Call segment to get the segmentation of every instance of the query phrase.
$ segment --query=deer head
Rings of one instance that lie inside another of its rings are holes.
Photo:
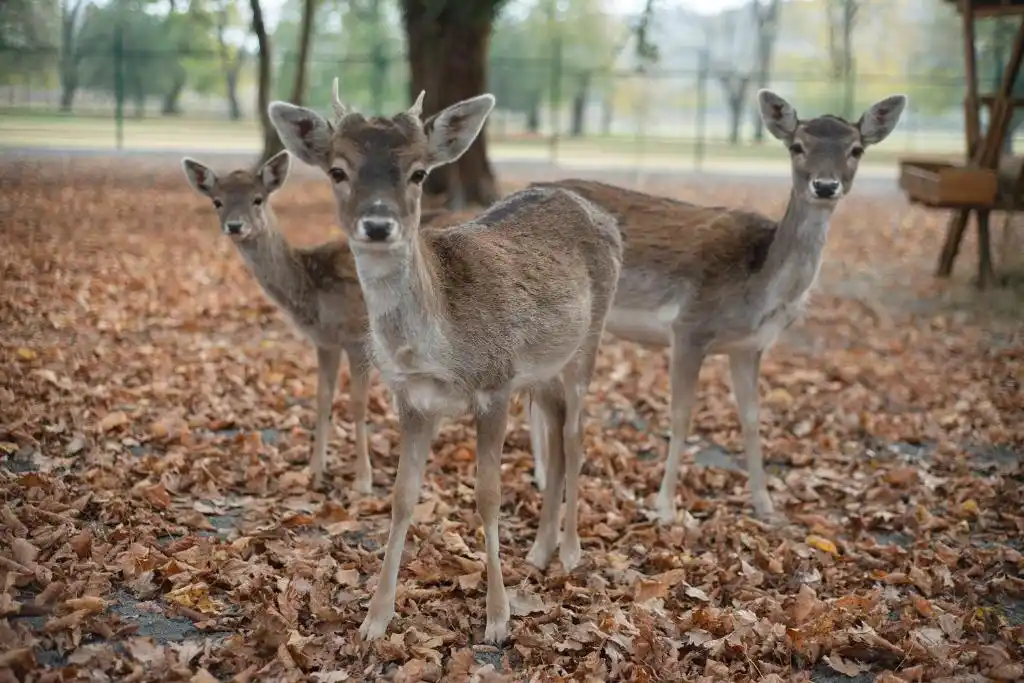
[[[895,128],[908,100],[904,95],[894,95],[881,100],[867,109],[857,122],[851,123],[840,117],[825,115],[806,120],[799,120],[795,109],[783,98],[770,90],[759,90],[758,95],[761,115],[767,130],[787,145],[791,156],[794,188],[805,188],[807,200],[822,203],[834,203],[850,190],[865,148],[883,141]]]
[[[485,94],[456,103],[424,121],[420,117],[423,95],[407,110],[390,117],[365,117],[340,102],[335,78],[333,98],[334,121],[328,121],[313,110],[278,101],[269,104],[269,116],[287,149],[304,162],[322,169],[331,180],[341,223],[354,248],[387,248],[409,242],[419,229],[422,186],[429,172],[434,168],[456,161],[469,147],[478,135],[495,103],[493,95]]]
[[[214,171],[198,161],[187,157],[182,159],[182,166],[189,183],[196,191],[212,200],[224,233],[237,240],[244,240],[267,229],[268,225],[266,201],[269,196],[283,185],[287,177],[290,163],[288,152],[282,151],[270,159],[255,173],[245,170],[237,170],[220,179]]]

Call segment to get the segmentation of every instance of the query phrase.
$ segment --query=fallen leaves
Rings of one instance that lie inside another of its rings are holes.
[[[827,672],[882,681],[950,680],[959,675],[1009,681],[1022,679],[1022,529],[1020,395],[1002,388],[1024,373],[1019,327],[985,329],[955,313],[906,315],[890,297],[926,297],[934,248],[931,218],[894,241],[878,227],[907,208],[883,196],[837,212],[820,284],[807,316],[764,361],[762,431],[772,493],[788,524],[774,527],[752,520],[745,474],[728,457],[743,447],[724,358],[707,363],[680,474],[680,522],[664,530],[652,522],[647,503],[661,479],[669,422],[668,374],[664,352],[606,340],[590,396],[580,522],[585,561],[578,571],[537,571],[525,563],[540,508],[522,413],[512,417],[503,460],[502,557],[512,618],[510,641],[503,649],[482,645],[486,572],[474,494],[475,450],[469,419],[447,421],[439,431],[413,516],[399,583],[396,615],[384,641],[369,647],[353,637],[377,586],[399,443],[388,394],[375,382],[369,419],[376,489],[371,497],[351,493],[354,448],[345,376],[335,403],[326,495],[308,490],[316,356],[261,293],[240,258],[175,170],[141,174],[123,160],[96,173],[24,168],[3,178],[12,215],[0,264],[6,280],[0,300],[0,400],[6,408],[0,441],[0,679],[43,683],[87,674],[93,680],[258,681],[738,680],[787,681]],[[297,181],[273,200],[291,237],[308,244],[323,238],[335,222],[328,188]],[[737,203],[780,213],[785,192],[728,188],[663,189],[688,200]],[[844,292],[867,288],[888,296],[885,328]]]

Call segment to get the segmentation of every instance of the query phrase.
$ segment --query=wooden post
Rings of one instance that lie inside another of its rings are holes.
[[[966,148],[968,161],[974,157],[980,137],[980,118],[979,114],[975,40],[975,20],[972,0],[959,0],[963,26],[963,42],[965,73],[967,91],[964,101]],[[937,277],[950,277],[971,212],[971,208],[957,210],[953,215],[948,225],[936,272]]]

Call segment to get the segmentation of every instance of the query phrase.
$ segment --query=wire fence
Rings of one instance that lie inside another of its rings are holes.
[[[489,141],[497,157],[583,163],[696,167],[721,158],[779,158],[777,146],[758,144],[757,84],[746,74],[728,73],[710,66],[705,52],[694,49],[690,66],[681,69],[605,70],[571,67],[554,59],[490,60],[488,88],[499,101],[487,127]],[[115,42],[112,48],[64,54],[58,49],[0,52],[0,147],[30,147],[255,151],[260,143],[257,103],[258,60],[255,55],[208,52],[163,52],[127,49]],[[792,100],[803,116],[834,112],[855,119],[869,104],[891,93],[911,91],[910,106],[899,129],[874,157],[877,161],[911,153],[953,155],[964,150],[961,80],[908,79],[864,74],[840,82],[823,75],[776,72],[767,85]],[[316,56],[309,60],[303,98],[307,105],[327,113],[331,79],[340,77],[344,99],[365,113],[393,113],[409,105],[408,70],[404,55],[375,53],[328,59]],[[273,65],[272,99],[292,99],[296,55],[281,52]],[[747,78],[742,97],[731,99]]]

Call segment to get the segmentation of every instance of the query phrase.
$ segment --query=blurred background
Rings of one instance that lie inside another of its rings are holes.
[[[488,89],[499,101],[483,141],[461,165],[467,201],[486,203],[496,194],[490,162],[553,163],[561,167],[654,171],[787,171],[788,159],[765,140],[755,102],[756,89],[769,86],[791,99],[803,116],[832,113],[854,119],[872,102],[894,92],[909,93],[911,105],[896,133],[865,160],[880,174],[896,178],[896,159],[910,152],[962,158],[964,74],[960,21],[949,0],[379,0],[5,0],[0,6],[0,146],[21,148],[262,153],[263,158],[281,147],[261,115],[268,100],[285,99],[328,111],[331,79],[339,75],[345,100],[366,113],[390,113],[407,106],[422,87],[427,91],[426,113]],[[1016,30],[1012,18],[977,22],[980,91],[995,90]],[[1010,146],[1019,121],[1013,120],[1006,144]]]

